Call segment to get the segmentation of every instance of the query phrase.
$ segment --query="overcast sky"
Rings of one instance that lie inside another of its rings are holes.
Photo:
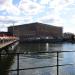
[[[58,26],[62,26],[64,28],[64,32],[70,32],[75,33],[75,0],[0,0],[0,31],[6,31],[6,27],[7,27],[13,24],[14,22],[15,26],[17,24],[24,24],[34,22],[39,22],[48,24]]]

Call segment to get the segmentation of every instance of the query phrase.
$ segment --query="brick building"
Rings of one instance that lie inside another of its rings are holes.
[[[39,23],[36,22],[36,23],[25,24],[16,26],[13,27],[13,26],[8,27],[8,32],[12,33],[16,36],[20,38],[21,40],[34,39],[57,39],[62,38],[62,27],[59,27],[45,24]]]

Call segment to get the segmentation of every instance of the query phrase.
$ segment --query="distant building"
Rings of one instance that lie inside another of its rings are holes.
[[[0,32],[0,37],[7,36],[11,36],[14,35],[9,32]]]
[[[12,26],[8,27],[8,32],[12,33],[16,36],[20,38],[20,39],[24,41],[24,40],[31,39],[61,39],[62,37],[62,27],[59,27],[45,24],[39,23],[36,22],[36,23],[25,24],[16,26]]]

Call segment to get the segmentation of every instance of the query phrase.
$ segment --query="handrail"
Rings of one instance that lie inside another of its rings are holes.
[[[38,54],[41,53],[39,54],[46,53],[58,53],[56,52],[60,53],[71,52],[75,52],[75,51],[48,51],[44,52],[40,51],[41,52],[31,52],[25,53],[27,52],[22,52],[18,53],[20,52],[12,53],[8,53],[9,55],[16,54]],[[8,55],[6,54],[0,54],[3,55]]]
[[[69,52],[75,52],[75,51],[50,51],[42,52],[44,51],[41,51],[37,52],[29,52],[28,54],[34,54],[45,53],[58,53],[56,52],[60,53]],[[27,54],[25,52],[19,52],[21,53],[17,52],[15,53],[8,53],[9,55],[14,54]],[[1,54],[4,55],[5,55],[5,54]],[[8,54],[6,54],[6,55],[7,55]]]
[[[56,55],[57,59],[56,62],[57,60],[57,64],[56,65],[48,66],[44,66],[36,67],[26,68],[20,69],[19,66],[20,62],[19,64],[19,58],[20,60],[19,55],[22,54],[26,54],[26,52],[18,53],[19,52],[15,53],[8,53],[9,56],[10,55],[16,54],[17,56],[17,69],[7,70],[10,71],[17,71],[17,75],[19,75],[19,71],[25,70],[36,69],[44,68],[53,67],[57,67],[57,75],[59,75],[59,66],[64,66],[71,65],[75,65],[73,64],[64,64],[60,65],[59,62],[59,53],[63,53],[67,52],[65,53],[70,52],[75,52],[75,51],[55,51],[45,52],[41,51],[43,52],[30,52],[32,53],[29,52],[28,54],[38,54],[42,53],[40,54],[45,53],[57,53],[57,57]],[[3,55],[7,55],[7,54],[0,54]]]

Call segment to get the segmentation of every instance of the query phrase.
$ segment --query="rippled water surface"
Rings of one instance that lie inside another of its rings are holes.
[[[57,75],[57,69],[56,65],[55,67],[44,67],[44,66],[52,66],[57,64],[56,60],[57,58],[56,59],[57,54],[55,53],[50,53],[36,54],[32,54],[32,52],[36,52],[43,51],[43,52],[50,51],[75,51],[75,44],[68,43],[62,44],[56,44],[42,43],[26,43],[28,44],[24,43],[26,44],[22,43],[24,44],[19,44],[17,51],[21,53],[23,52],[25,54],[21,54],[20,57],[20,64],[19,62],[20,69],[27,68],[39,67],[43,67],[45,68],[32,69],[28,70],[23,70],[19,72],[20,74],[21,75]],[[59,56],[59,64],[64,66],[59,66],[59,75],[75,75],[75,65],[66,65],[66,66],[63,64],[74,64],[75,62],[75,54],[74,52],[71,52],[67,53],[60,53]],[[15,55],[14,61],[10,69],[16,69],[17,67],[17,58]],[[16,70],[15,72],[9,72],[9,75],[17,75],[17,74]]]

